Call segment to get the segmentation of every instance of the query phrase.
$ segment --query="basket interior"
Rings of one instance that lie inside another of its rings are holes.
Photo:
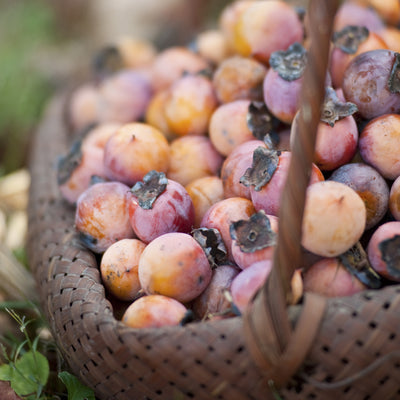
[[[31,267],[35,275],[43,308],[59,347],[73,372],[92,388],[100,399],[211,399],[274,399],[274,394],[263,374],[255,365],[248,352],[243,334],[243,320],[239,317],[223,320],[189,324],[183,327],[137,330],[126,327],[115,318],[113,305],[109,300],[101,283],[96,257],[80,245],[73,227],[74,210],[60,198],[55,178],[55,164],[57,157],[65,151],[69,137],[62,120],[64,99],[61,95],[51,102],[36,133],[31,159],[32,184],[30,188],[28,249]],[[370,290],[347,298],[330,299],[317,336],[310,352],[302,367],[287,386],[278,392],[281,399],[394,399],[400,397],[400,321],[399,317],[400,285],[393,285],[377,291]],[[293,324],[302,306],[294,306],[289,309]]]

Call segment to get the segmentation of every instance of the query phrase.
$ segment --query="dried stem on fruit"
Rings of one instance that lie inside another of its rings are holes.
[[[280,121],[275,117],[272,114],[268,109],[265,103],[263,102],[252,101],[249,105],[248,109],[247,118],[247,125],[250,130],[255,138],[261,140],[270,141],[270,147],[275,147],[279,141],[277,131]]]
[[[278,165],[281,152],[276,150],[268,149],[262,146],[260,146],[254,150],[253,155],[253,162],[252,167],[248,168],[245,173],[240,179],[240,183],[248,187],[253,185],[256,191],[260,191],[271,179]]]
[[[336,121],[341,119],[352,115],[358,111],[357,107],[354,103],[348,102],[344,102],[340,100],[335,90],[331,87],[326,87],[325,93],[325,97],[321,112],[321,121],[326,123],[333,127]]]
[[[307,63],[307,51],[301,44],[296,42],[289,47],[285,52],[283,50],[272,53],[269,62],[272,69],[276,71],[281,78],[287,81],[293,81],[298,79],[302,77],[304,72],[305,67]]]
[[[375,271],[370,264],[366,253],[360,242],[358,242],[344,253],[338,257],[340,261],[348,271],[368,287],[372,289],[377,289],[381,288],[383,284],[382,279]]]
[[[389,77],[388,84],[389,89],[391,93],[399,93],[400,91],[400,55],[399,53],[395,53],[395,60]]]
[[[333,40],[334,46],[340,48],[344,52],[348,54],[354,54],[357,52],[359,45],[367,39],[369,35],[369,31],[366,27],[362,26],[355,26],[349,25],[339,31],[333,33]]]
[[[198,242],[203,249],[207,257],[210,264],[211,268],[215,268],[219,265],[221,265],[227,261],[227,251],[226,249],[220,233],[217,229],[213,228],[199,228],[192,231],[192,235],[194,239]]]
[[[164,192],[168,184],[168,180],[163,172],[158,172],[153,170],[145,175],[142,182],[138,182],[132,187],[131,192],[137,197],[138,201],[140,207],[144,209],[151,209],[154,203],[158,196]]]
[[[400,235],[394,235],[393,237],[382,241],[378,246],[381,253],[383,261],[386,263],[388,272],[391,276],[397,280],[400,279],[400,267],[399,263],[400,257]]]
[[[270,220],[264,211],[259,211],[251,216],[248,220],[241,220],[230,223],[230,232],[232,239],[236,241],[242,252],[251,253],[264,248],[276,245],[277,239],[277,234],[272,230]]]

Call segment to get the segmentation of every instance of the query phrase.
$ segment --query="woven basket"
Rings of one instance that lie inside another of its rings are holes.
[[[36,132],[30,162],[32,184],[30,189],[28,250],[31,268],[36,278],[42,306],[60,350],[71,369],[83,382],[94,389],[98,399],[164,399],[230,399],[318,399],[387,400],[400,398],[400,284],[343,298],[325,299],[315,295],[306,295],[301,305],[286,307],[286,298],[290,293],[289,282],[300,253],[300,230],[306,180],[307,171],[311,162],[315,137],[300,135],[293,149],[293,159],[282,203],[286,211],[280,221],[278,247],[273,272],[254,300],[249,312],[242,316],[223,320],[191,323],[184,326],[137,330],[127,327],[118,321],[102,286],[96,256],[81,246],[74,228],[74,209],[61,198],[56,181],[55,163],[59,155],[64,154],[70,142],[69,133],[63,121],[64,96],[58,96],[51,101]],[[315,127],[322,98],[332,15],[338,6],[335,1],[323,2],[311,1],[310,18],[319,21],[311,35],[310,59],[305,78],[310,84],[303,94],[303,104],[307,104],[312,112],[312,118],[300,118],[299,132]]]

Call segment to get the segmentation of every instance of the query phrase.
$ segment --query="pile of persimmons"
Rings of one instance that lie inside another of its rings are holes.
[[[75,136],[68,152],[60,157],[57,169],[59,188],[65,200],[76,207],[75,227],[84,245],[98,256],[101,274],[107,293],[127,304],[121,321],[133,327],[155,327],[240,314],[271,272],[279,225],[280,199],[291,157],[291,144],[295,135],[304,70],[308,59],[307,13],[304,9],[276,0],[232,1],[220,14],[217,26],[188,39],[188,45],[157,49],[147,40],[124,37],[104,47],[93,58],[93,79],[80,85],[72,93],[67,103],[68,126]],[[400,7],[397,1],[370,1],[344,1],[335,16],[326,81],[326,94],[322,109],[304,213],[302,235],[303,261],[292,278],[293,303],[301,301],[303,291],[314,291],[326,296],[347,296],[368,288],[377,289],[400,281],[400,72],[400,31],[396,26],[400,21]]]

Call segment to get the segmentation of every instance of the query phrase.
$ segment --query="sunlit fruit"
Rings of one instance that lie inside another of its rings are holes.
[[[156,238],[147,245],[140,258],[139,263],[139,280],[144,291],[148,294],[159,294],[173,298],[183,303],[189,302],[197,297],[207,288],[212,276],[212,271],[209,262],[205,253],[200,245],[191,235],[184,233],[167,233]]]
[[[348,186],[342,183],[333,181],[324,181],[310,185],[307,190],[305,207],[303,219],[302,240],[302,245],[308,250],[318,255],[326,257],[334,257],[346,251],[358,241],[364,232],[366,223],[366,208],[364,203],[360,196],[352,189]]]

